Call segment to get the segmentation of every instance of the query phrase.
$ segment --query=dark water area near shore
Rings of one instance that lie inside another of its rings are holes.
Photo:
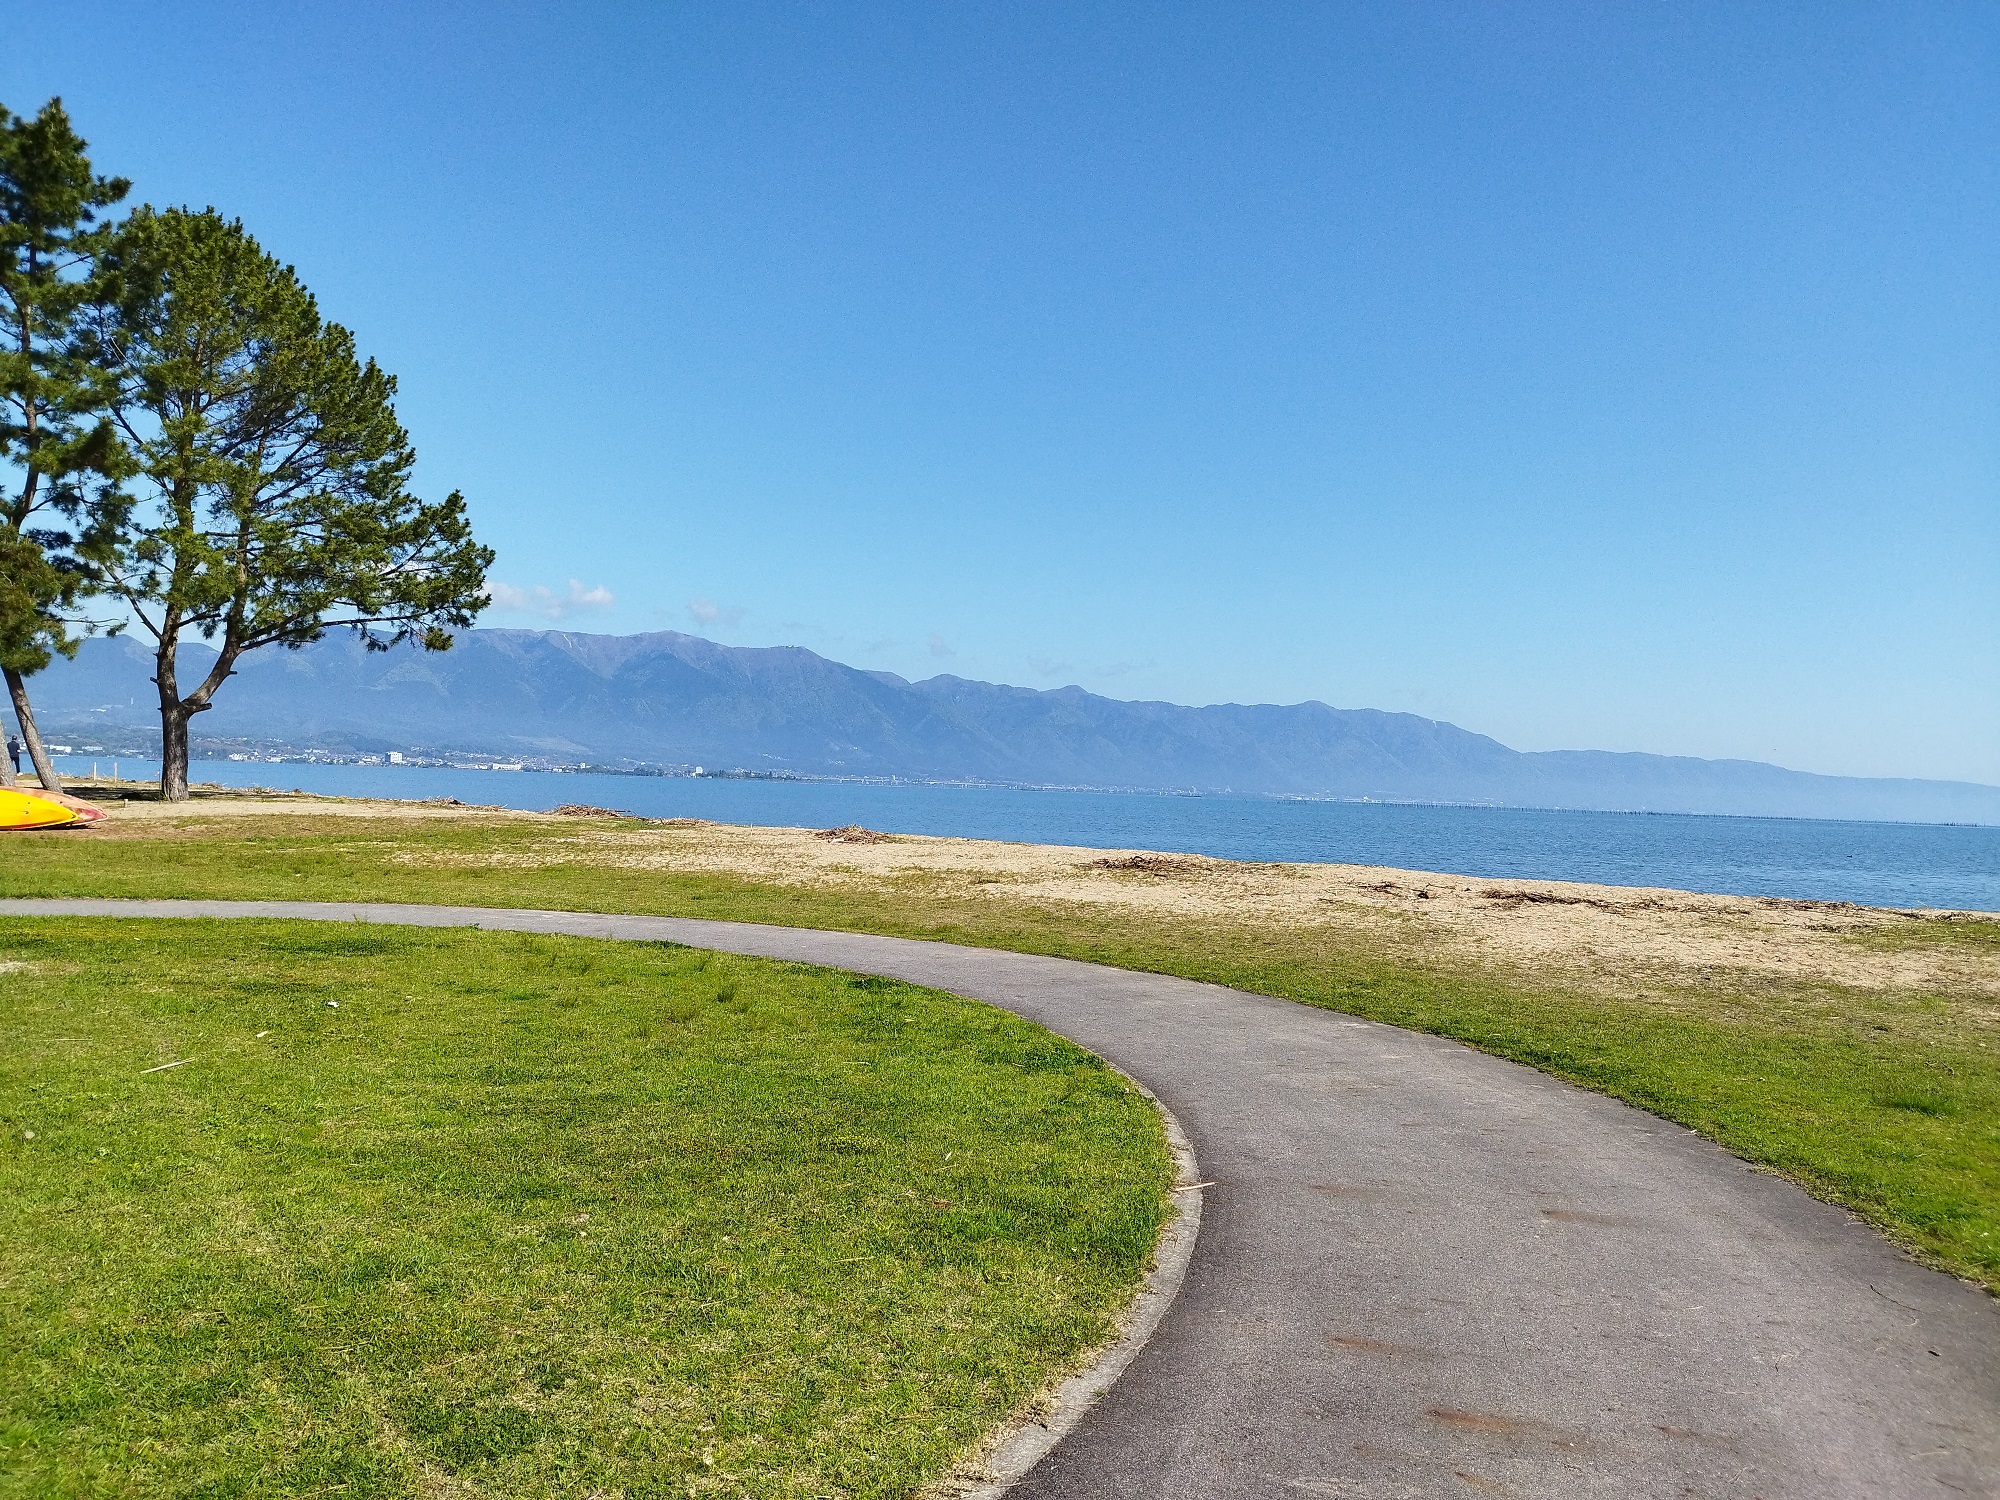
[[[1890,906],[2000,911],[2000,827],[1333,802],[1240,796],[1201,796],[925,785],[644,777],[407,767],[225,762],[196,762],[193,780],[350,796],[416,799],[447,797],[532,811],[578,802],[654,817],[694,817],[729,823],[822,828],[853,823],[887,832],[1203,854],[1235,860],[1366,864],[1487,878],[1549,879]],[[58,757],[65,775],[112,770],[108,757]],[[120,761],[126,777],[157,776],[157,763]]]

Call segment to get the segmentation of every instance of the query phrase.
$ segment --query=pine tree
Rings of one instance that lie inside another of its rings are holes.
[[[376,650],[409,640],[442,651],[485,603],[484,575],[493,554],[473,541],[461,496],[425,503],[407,488],[415,455],[393,408],[394,378],[357,356],[350,332],[321,318],[315,301],[291,269],[272,258],[237,224],[214,213],[141,208],[122,227],[106,259],[117,293],[97,315],[98,356],[117,381],[114,416],[137,464],[137,494],[105,495],[95,518],[118,539],[103,555],[103,578],[153,640],[162,729],[162,796],[187,798],[188,720],[205,710],[244,652],[271,644],[297,648],[340,626],[354,629]],[[212,641],[219,655],[200,683],[183,693],[177,677],[177,647],[193,634]]]
[[[124,452],[104,411],[112,388],[77,338],[81,319],[103,290],[99,258],[111,231],[96,216],[125,195],[130,183],[97,175],[59,100],[51,99],[32,120],[16,117],[0,106],[0,346],[0,458],[19,473],[0,498],[0,668],[28,749],[44,787],[62,789],[36,725],[24,680],[60,653],[75,655],[74,610],[91,577],[81,554],[91,547],[65,527],[84,508],[87,487],[115,480],[124,470]],[[12,784],[11,773],[0,760],[0,779]]]

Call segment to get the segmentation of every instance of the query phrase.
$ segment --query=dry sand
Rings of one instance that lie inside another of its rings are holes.
[[[1482,879],[1353,865],[1255,864],[1200,857],[950,838],[720,825],[691,820],[607,822],[492,809],[274,796],[203,799],[182,808],[129,802],[114,821],[136,833],[272,814],[507,823],[527,836],[493,853],[414,849],[390,856],[413,865],[526,869],[581,864],[630,870],[719,874],[796,887],[911,894],[1249,927],[1331,929],[1431,961],[1562,975],[1587,987],[1630,996],[1651,987],[1777,981],[1902,994],[1931,993],[1974,1021],[2000,1022],[2000,949],[1952,939],[1976,914],[1890,911],[1849,905],[1562,882]]]
[[[151,800],[152,783],[125,782],[120,787],[101,782],[71,786],[71,794],[93,802],[113,815],[98,831],[114,831],[125,824],[155,835],[163,828],[184,824],[196,826],[207,820],[287,815],[337,818],[460,819],[495,819],[505,821],[547,821],[550,814],[465,804],[449,799],[411,801],[324,797],[302,792],[262,791],[222,793],[213,783],[196,785],[192,801],[177,805]],[[123,800],[122,789],[136,793],[147,800]]]

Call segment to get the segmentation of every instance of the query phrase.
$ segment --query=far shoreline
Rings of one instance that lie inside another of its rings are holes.
[[[742,769],[687,772],[595,766],[460,764],[298,758],[241,760],[194,756],[190,765],[298,767],[329,771],[466,774],[508,776],[538,775],[601,778],[619,781],[729,783],[1068,795],[1099,797],[1229,801],[1352,808],[1408,809],[1540,815],[1722,820],[1873,827],[2000,829],[2000,823],[1945,819],[1918,819],[1802,813],[1631,807],[1595,807],[1474,800],[1427,799],[1203,788],[1180,788],[858,775]],[[53,755],[58,771],[77,774],[83,761],[128,760],[127,756],[83,755],[71,752]],[[155,756],[133,755],[131,764],[158,764]]]
[[[531,815],[561,801],[600,805],[652,819],[694,817],[731,826],[812,829],[858,823],[896,834],[1107,851],[1154,851],[1244,863],[1358,867],[1442,878],[1537,881],[1697,894],[1828,902],[1899,911],[2000,911],[2000,830],[1983,824],[1922,824],[1876,821],[1340,801],[1263,796],[1008,790],[941,784],[621,777],[287,763],[285,785],[257,787],[245,763],[198,762],[202,768],[244,764],[243,783],[205,782],[208,796],[290,796],[419,808],[441,797]],[[138,800],[151,794],[151,783],[126,776],[111,784],[101,757],[97,782],[77,775],[70,786]],[[1471,815],[1507,813],[1504,822]]]

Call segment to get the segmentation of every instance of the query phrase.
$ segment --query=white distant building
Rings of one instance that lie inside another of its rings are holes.
[[[401,752],[389,751],[387,757],[388,763],[394,765],[400,765],[405,763],[404,758]]]

